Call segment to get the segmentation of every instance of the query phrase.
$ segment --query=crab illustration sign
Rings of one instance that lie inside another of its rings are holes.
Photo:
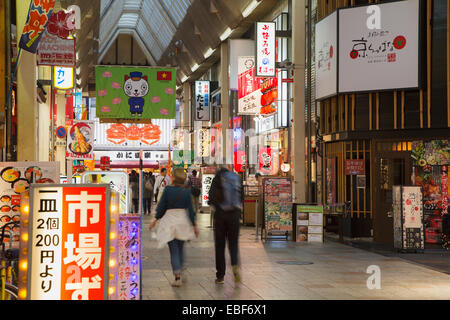
[[[144,67],[124,67],[96,66],[96,73],[97,99],[97,111],[96,115],[104,122],[114,122],[119,120],[122,122],[147,122],[151,119],[174,119],[176,112],[176,68]]]

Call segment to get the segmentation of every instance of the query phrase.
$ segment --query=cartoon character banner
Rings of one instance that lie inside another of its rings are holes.
[[[96,116],[102,120],[131,120],[134,122],[151,119],[175,119],[176,115],[176,68],[144,67],[124,67],[96,66],[97,111]]]
[[[66,158],[68,159],[89,160],[93,159],[93,149],[95,129],[95,125],[94,121],[74,121],[74,124],[68,129],[67,140]]]
[[[22,35],[20,40],[19,47],[31,53],[35,54],[37,50],[39,42],[52,14],[55,4],[55,0],[32,0],[30,4],[30,8],[28,17],[24,27]]]

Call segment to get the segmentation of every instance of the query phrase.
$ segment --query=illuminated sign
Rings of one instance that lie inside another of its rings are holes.
[[[276,73],[276,55],[275,44],[276,40],[275,29],[275,22],[256,22],[256,77],[275,77]]]
[[[31,187],[29,209],[22,203],[22,213],[30,215],[26,217],[29,222],[28,231],[29,237],[22,234],[22,245],[28,247],[27,254],[28,267],[22,255],[20,259],[20,272],[28,271],[27,278],[22,274],[21,279],[27,279],[27,285],[26,294],[20,294],[20,298],[27,298],[33,300],[101,300],[115,298],[115,285],[116,279],[114,275],[117,261],[110,248],[116,246],[118,213],[117,194],[112,201],[109,185],[44,185]]]
[[[119,238],[118,242],[119,252],[118,294],[118,300],[140,300],[140,252],[141,248],[140,223],[140,216],[121,216],[119,222]]]
[[[239,92],[238,97],[238,114],[245,114],[254,115],[259,114],[260,108],[261,94],[260,85],[261,79],[255,77],[255,59],[253,56],[243,57],[239,57],[238,72],[238,88]]]
[[[195,121],[210,121],[210,81],[196,81],[195,84]]]
[[[71,89],[74,87],[74,75],[73,68],[69,68],[63,67],[57,66],[59,67],[54,67],[54,87],[58,89],[64,90]]]

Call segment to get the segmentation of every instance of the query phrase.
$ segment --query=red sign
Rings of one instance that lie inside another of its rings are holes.
[[[243,172],[245,171],[246,157],[246,152],[244,151],[236,151],[234,154],[234,167],[236,172]]]
[[[264,147],[259,150],[259,169],[261,173],[266,174],[270,174],[272,171],[272,159],[271,148],[269,147]]]
[[[345,175],[365,175],[365,160],[361,159],[356,160],[350,159],[346,159],[344,164],[345,166]]]
[[[105,297],[104,292],[106,279],[105,278],[105,260],[107,247],[105,241],[106,237],[105,224],[107,220],[106,213],[106,189],[101,187],[97,188],[89,187],[65,187],[63,190],[63,199],[62,236],[65,248],[62,252],[61,277],[61,300],[103,300]]]
[[[443,215],[448,214],[448,179],[447,166],[442,166],[441,184],[442,204],[442,209],[441,214]]]

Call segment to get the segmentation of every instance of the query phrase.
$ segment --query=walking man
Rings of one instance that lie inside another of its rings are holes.
[[[226,241],[228,241],[228,245],[235,284],[241,282],[238,242],[239,237],[240,219],[242,211],[242,207],[243,191],[241,178],[235,173],[231,171],[226,167],[222,167],[213,179],[209,195],[208,203],[213,206],[215,210],[214,219],[214,233],[215,247],[216,269],[216,284],[224,284],[224,277],[226,272],[225,251]]]
[[[201,190],[202,186],[201,179],[197,177],[197,171],[193,170],[191,175],[188,177],[188,181],[187,182],[188,186],[191,190],[192,200],[194,205],[194,209],[197,214],[199,211],[199,199],[201,194]]]
[[[156,178],[154,188],[155,192],[156,202],[159,202],[159,200],[162,195],[164,188],[171,183],[170,179],[167,175],[167,170],[166,168],[162,168],[159,176]]]

